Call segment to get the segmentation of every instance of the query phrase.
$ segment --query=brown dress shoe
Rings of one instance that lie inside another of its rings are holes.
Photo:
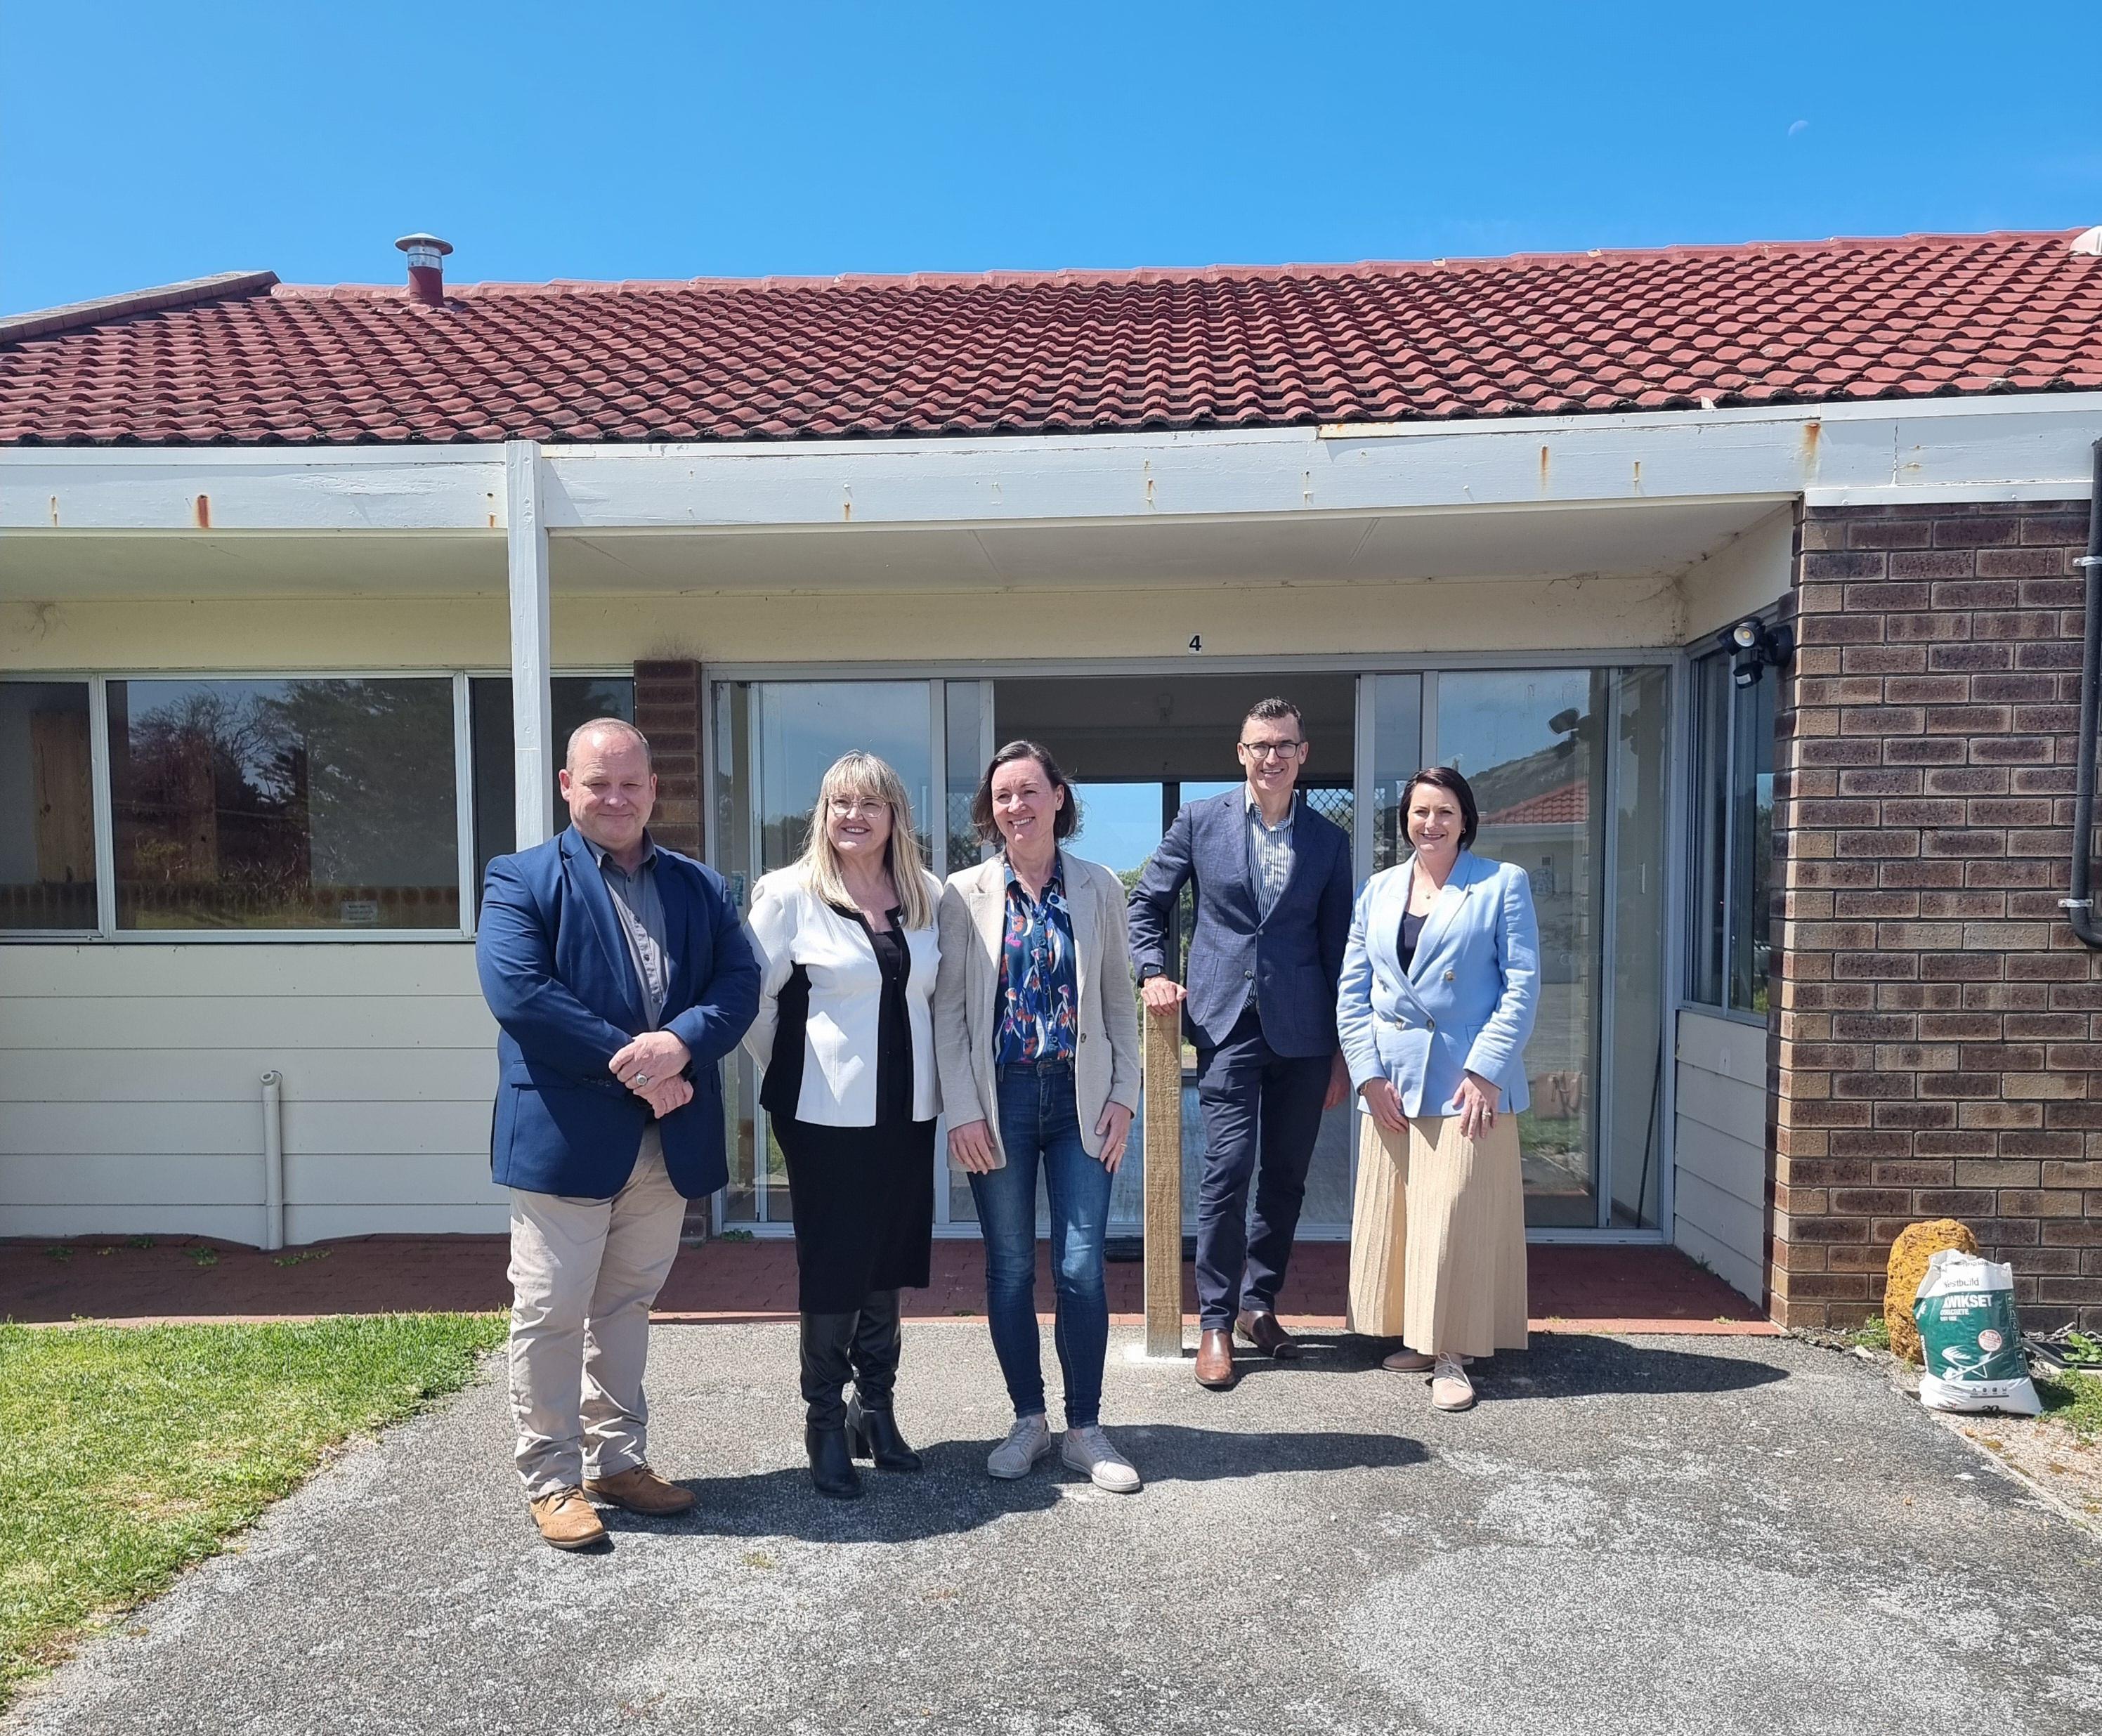
[[[595,1510],[579,1488],[570,1485],[529,1502],[531,1516],[543,1540],[554,1547],[565,1550],[583,1550],[605,1541],[607,1534]]]
[[[1408,1349],[1404,1347],[1391,1353],[1383,1359],[1381,1365],[1384,1370],[1399,1374],[1411,1374],[1427,1372],[1434,1368],[1435,1358],[1430,1355]]]
[[[1278,1359],[1293,1359],[1302,1355],[1302,1348],[1282,1325],[1272,1312],[1242,1312],[1235,1323],[1239,1334],[1258,1351]]]
[[[1202,1332],[1195,1372],[1200,1384],[1212,1389],[1225,1389],[1234,1386],[1236,1379],[1233,1360],[1232,1334],[1226,1330],[1208,1330]]]
[[[684,1512],[696,1504],[694,1493],[664,1480],[645,1464],[639,1464],[605,1478],[587,1480],[583,1490],[591,1497],[643,1515],[662,1516]]]

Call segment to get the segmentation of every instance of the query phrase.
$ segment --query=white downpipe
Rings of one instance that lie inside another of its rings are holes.
[[[282,1111],[282,1073],[273,1069],[263,1073],[260,1079],[264,1139],[264,1250],[273,1252],[285,1246],[284,1157]]]

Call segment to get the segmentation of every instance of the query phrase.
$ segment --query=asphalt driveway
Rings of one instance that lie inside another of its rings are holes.
[[[899,1416],[930,1462],[921,1476],[879,1478],[858,1506],[818,1502],[802,1473],[791,1325],[660,1327],[653,1362],[657,1464],[699,1491],[698,1511],[675,1522],[618,1518],[606,1552],[564,1556],[538,1543],[508,1468],[502,1389],[492,1381],[330,1467],[250,1536],[34,1691],[3,1726],[18,1736],[502,1733],[943,1731],[1075,1736],[1113,1732],[1785,1733],[2102,1732],[2102,1544],[1993,1472],[1860,1361],[1785,1339],[1545,1338],[1491,1366],[1473,1414],[1435,1415],[1419,1383],[1386,1374],[1347,1342],[1292,1365],[1257,1364],[1232,1394],[1204,1393],[1180,1368],[1128,1362],[1113,1343],[1106,1419],[1150,1481],[1135,1498],[1105,1495],[1052,1467],[1018,1485],[987,1480],[982,1459],[1007,1419],[982,1323],[909,1327]]]

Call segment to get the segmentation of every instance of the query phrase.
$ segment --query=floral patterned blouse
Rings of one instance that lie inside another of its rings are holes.
[[[1076,1047],[1077,983],[1073,929],[1065,895],[1062,855],[1054,859],[1052,872],[1040,897],[1033,900],[1009,865],[1005,868],[1005,922],[1000,990],[1000,1020],[995,1040],[995,1060],[1000,1066],[1073,1057]]]

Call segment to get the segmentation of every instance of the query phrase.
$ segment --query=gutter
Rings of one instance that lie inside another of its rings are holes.
[[[2102,439],[2094,442],[2089,536],[2086,553],[2077,562],[2085,577],[2085,625],[2075,798],[2071,848],[2069,895],[2060,901],[2075,936],[2090,948],[2102,948],[2102,930],[2096,926],[2092,886],[2098,725],[2102,725]]]

